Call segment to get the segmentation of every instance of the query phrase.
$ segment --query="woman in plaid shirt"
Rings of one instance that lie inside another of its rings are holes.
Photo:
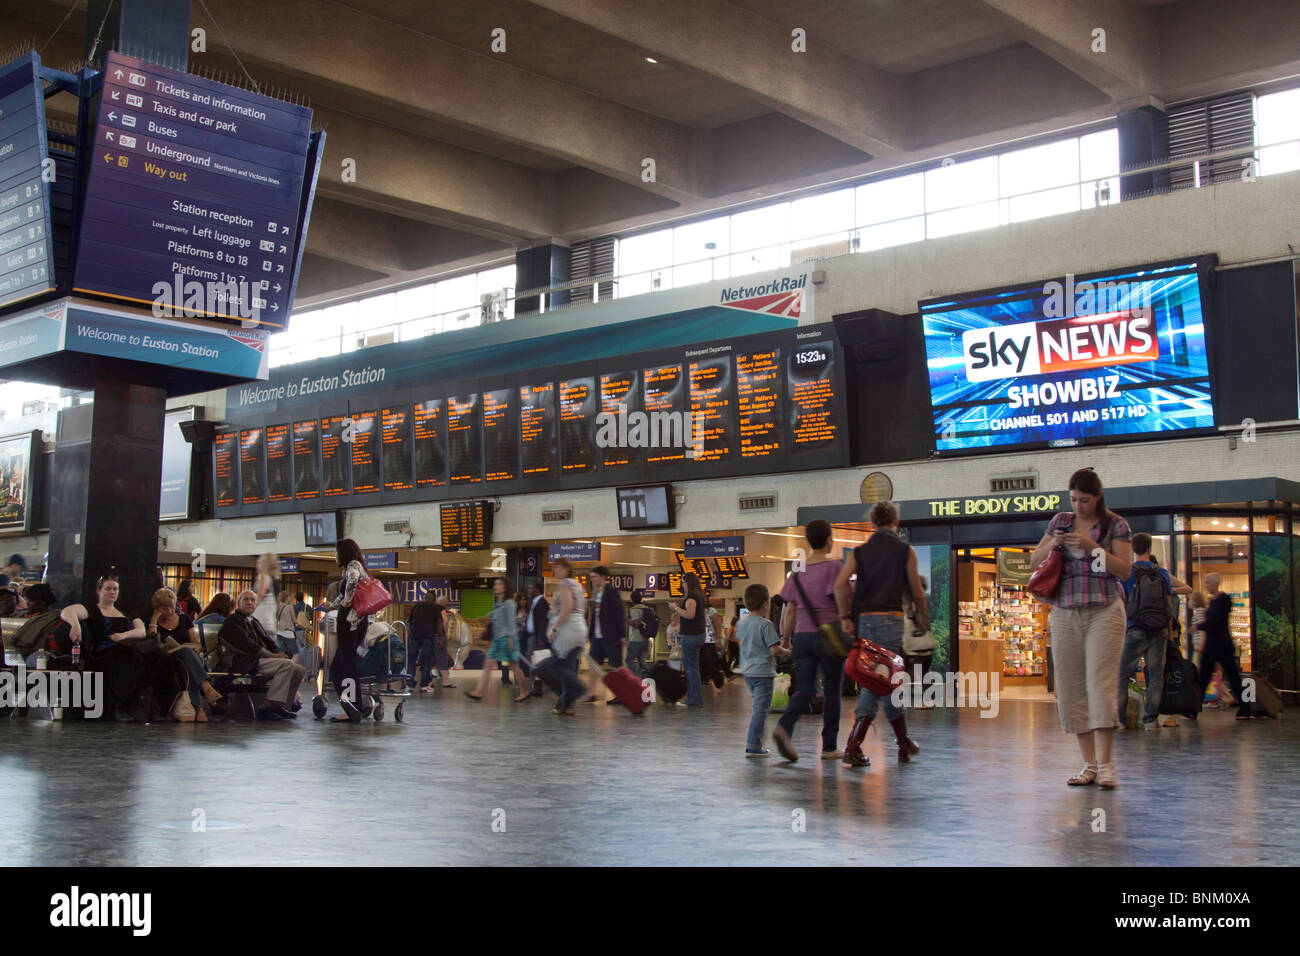
[[[1114,702],[1117,697],[1122,649],[1127,624],[1123,585],[1131,572],[1131,531],[1126,521],[1106,507],[1101,482],[1092,469],[1081,469],[1072,475],[1068,484],[1072,511],[1055,515],[1030,559],[1031,569],[1036,569],[1056,547],[1064,548],[1060,584],[1054,596],[1045,600],[1054,607],[1049,616],[1059,715],[1065,732],[1076,734],[1085,768],[1067,781],[1072,786],[1100,785],[1105,790],[1117,786],[1111,748],[1118,723]]]

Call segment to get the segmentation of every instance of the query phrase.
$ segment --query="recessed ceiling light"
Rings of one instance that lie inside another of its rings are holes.
[[[656,59],[652,57],[647,56],[644,58],[647,63],[656,64],[659,62]]]

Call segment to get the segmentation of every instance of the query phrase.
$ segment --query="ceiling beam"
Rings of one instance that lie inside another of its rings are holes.
[[[773,22],[723,0],[657,0],[647,3],[618,0],[526,0],[535,5],[644,49],[646,53],[710,76],[748,93],[760,102],[861,151],[877,156],[899,152],[908,146],[904,80],[834,50],[815,35],[806,37],[806,52],[795,52],[792,32],[800,26],[797,12],[784,23]]]
[[[1161,49],[1160,36],[1153,11],[1123,0],[981,0],[985,6],[1006,18],[1013,31],[1023,40],[1049,56],[1118,102],[1150,94],[1157,84]],[[1100,44],[1102,36],[1093,37],[1096,30],[1104,30],[1104,51],[1093,49]]]

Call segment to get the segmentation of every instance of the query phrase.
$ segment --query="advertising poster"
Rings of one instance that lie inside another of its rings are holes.
[[[1213,428],[1212,394],[1198,262],[1192,261],[1080,278],[1071,275],[1039,284],[920,303],[926,346],[936,450],[941,453],[1030,446],[1063,447],[1164,433],[1178,433]]]
[[[28,529],[30,515],[29,510],[31,483],[32,449],[33,442],[31,432],[23,435],[0,439],[0,533],[25,533]]]

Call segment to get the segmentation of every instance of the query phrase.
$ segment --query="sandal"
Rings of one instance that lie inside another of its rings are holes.
[[[477,701],[481,701],[482,697],[469,691],[465,691],[465,696],[473,700]]]
[[[1099,771],[1097,777],[1097,782],[1100,788],[1104,790],[1112,790],[1116,788],[1117,782],[1114,762],[1099,765]]]
[[[456,689],[458,685],[454,683],[444,683],[440,686],[445,689]]]
[[[1095,764],[1086,764],[1084,768],[1077,774],[1069,779],[1066,783],[1070,786],[1087,786],[1096,783],[1098,778],[1098,766]]]
[[[531,694],[525,693],[524,695],[515,697],[514,702],[518,703],[525,702],[531,699]]]

